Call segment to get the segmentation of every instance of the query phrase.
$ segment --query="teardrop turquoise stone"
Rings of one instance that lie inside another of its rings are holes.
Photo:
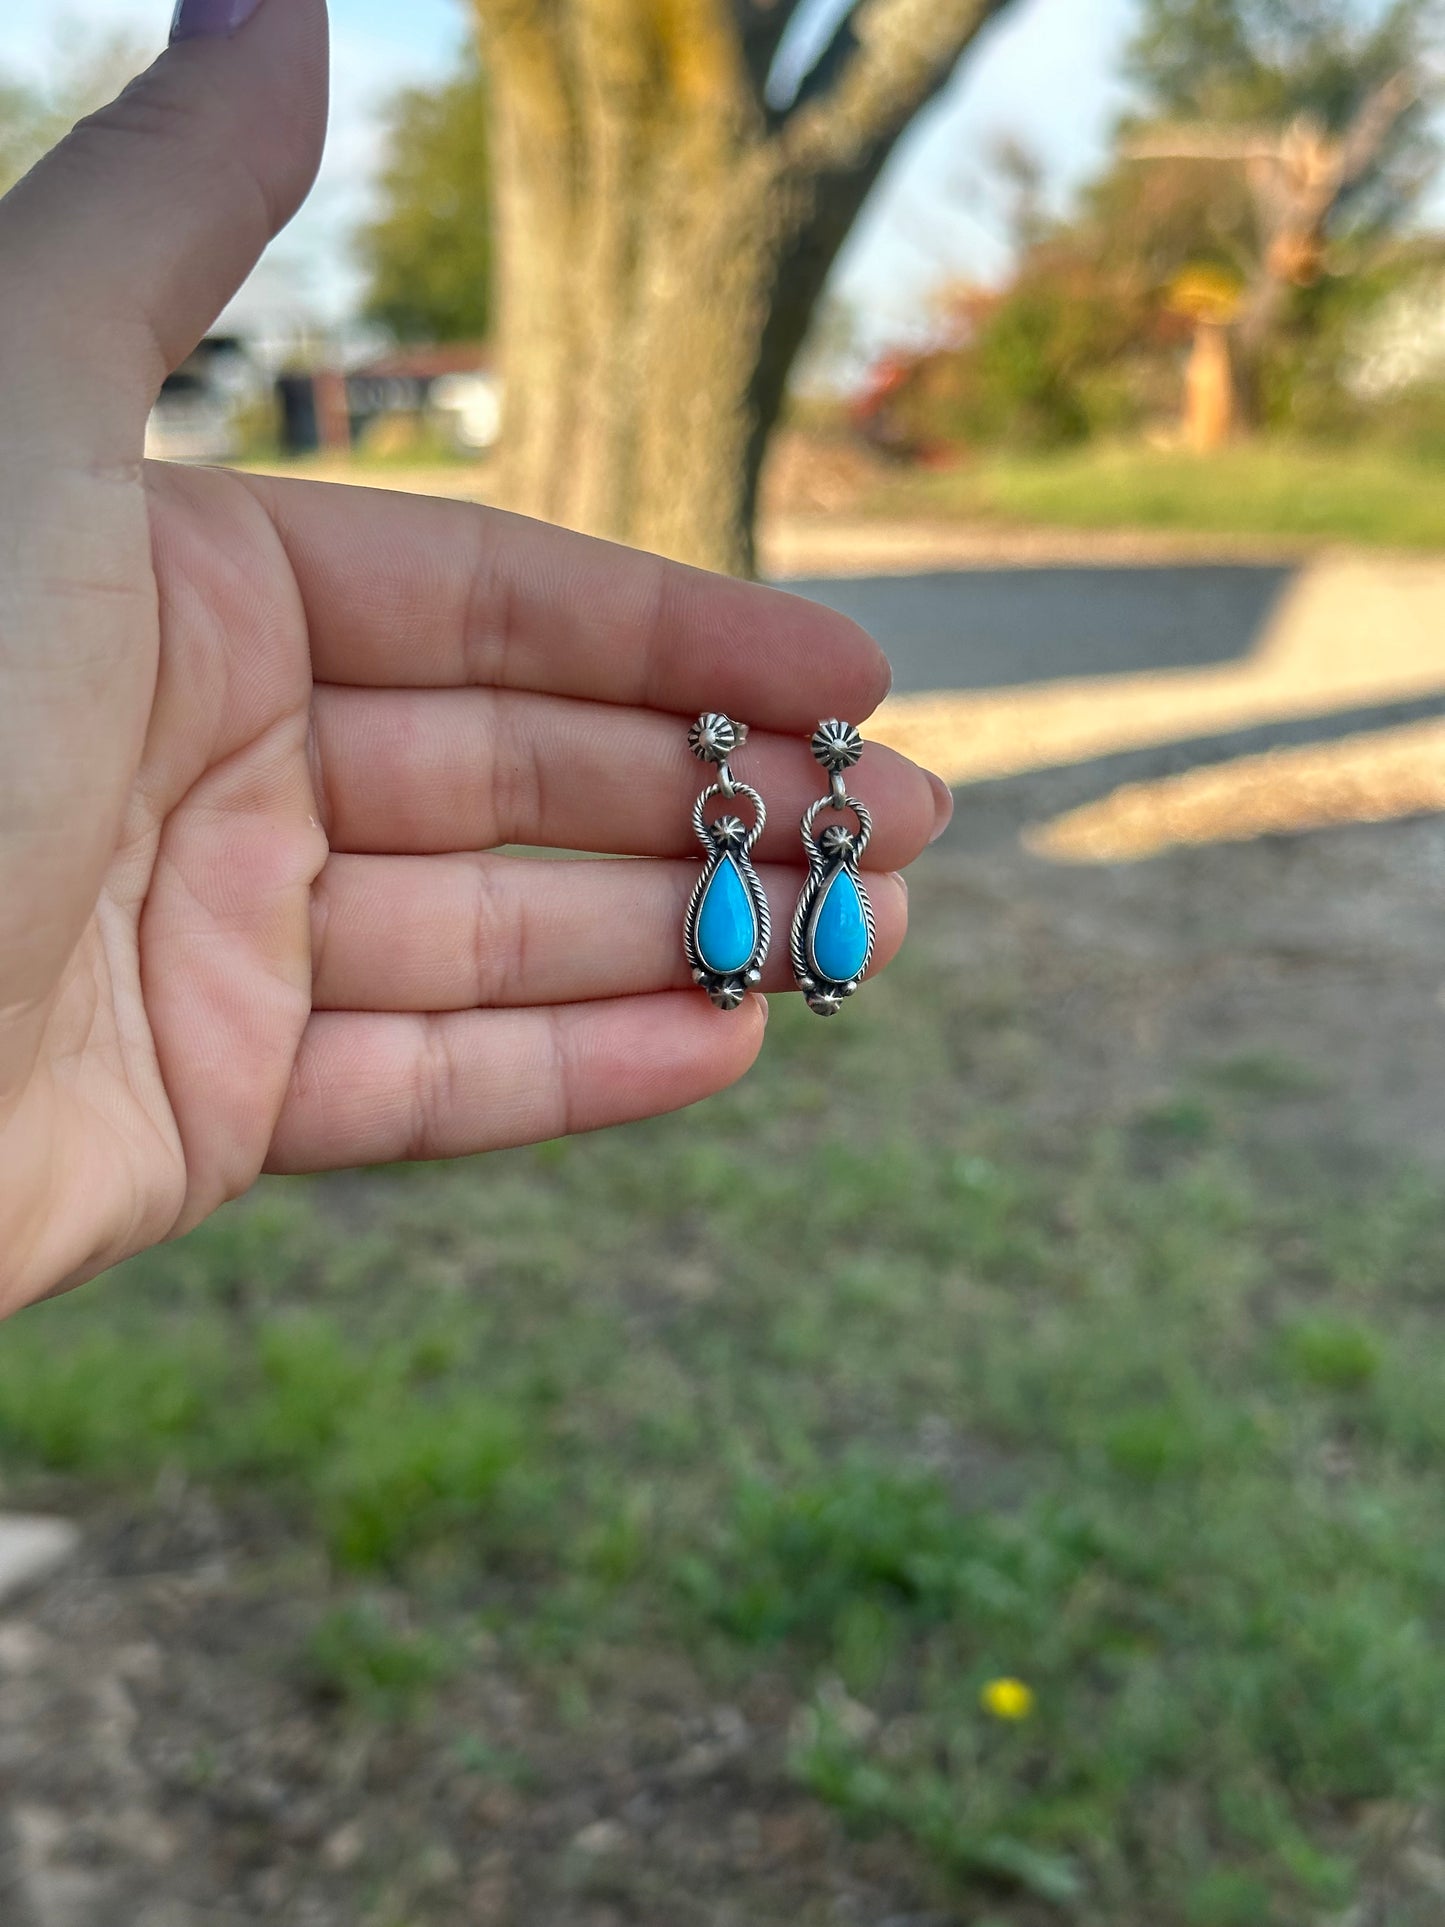
[[[695,929],[698,955],[709,970],[721,974],[742,971],[752,959],[757,945],[757,918],[750,894],[734,859],[727,855],[717,866],[700,905]]]
[[[868,950],[868,932],[860,891],[848,869],[840,866],[824,890],[811,919],[809,948],[812,965],[819,976],[837,983],[850,982],[862,971]]]

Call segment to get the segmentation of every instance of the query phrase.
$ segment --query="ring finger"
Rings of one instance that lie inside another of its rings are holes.
[[[686,903],[699,872],[698,863],[526,859],[492,854],[418,857],[371,857],[340,854],[329,859],[313,893],[313,1006],[320,1010],[431,1012],[568,1003],[665,990],[690,982],[679,936]],[[759,873],[773,913],[774,937],[762,989],[789,988],[786,933],[799,883],[799,870],[765,865]],[[897,876],[878,874],[867,881],[877,924],[875,970],[890,960],[901,944],[906,924],[906,891]]]

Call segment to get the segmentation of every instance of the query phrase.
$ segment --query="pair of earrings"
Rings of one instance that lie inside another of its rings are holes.
[[[735,1009],[760,981],[772,934],[767,899],[749,857],[766,824],[766,808],[759,791],[733,777],[728,758],[746,741],[747,729],[719,712],[707,712],[690,728],[688,741],[694,755],[717,769],[717,779],[699,795],[693,810],[693,825],[707,859],[691,896],[684,921],[684,949],[694,980],[720,1009]],[[808,868],[791,925],[790,954],[794,977],[812,1012],[832,1016],[857,989],[872,959],[875,918],[858,870],[873,830],[867,806],[848,792],[844,773],[860,759],[864,741],[855,726],[839,720],[821,721],[810,741],[811,753],[829,776],[829,792],[808,806],[800,826]],[[707,821],[707,806],[719,796],[730,803],[741,796],[752,807],[752,828],[731,812]],[[856,830],[841,822],[830,823],[817,838],[814,825],[825,810],[856,818]]]

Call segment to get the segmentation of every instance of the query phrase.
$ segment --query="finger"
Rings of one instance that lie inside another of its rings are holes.
[[[297,1172],[415,1159],[440,1159],[543,1140],[675,1110],[724,1088],[749,1069],[761,1045],[766,1008],[752,996],[735,1012],[720,1013],[695,993],[673,993],[517,1011],[469,1011],[427,1015],[320,1013],[308,1025],[268,1159],[270,1171]]]
[[[325,0],[270,0],[233,40],[194,41],[170,50],[115,103],[81,125],[0,204],[0,450],[0,665],[0,820],[5,821],[5,888],[0,891],[0,971],[8,994],[0,1018],[0,1096],[29,1073],[46,1019],[50,989],[93,912],[101,878],[116,848],[155,685],[156,613],[144,500],[135,484],[147,412],[164,375],[202,333],[305,191],[321,149],[326,93]]]
[[[313,733],[317,793],[333,849],[374,854],[476,850],[512,843],[630,855],[697,855],[691,817],[694,799],[714,774],[690,755],[680,719],[649,712],[507,691],[461,690],[386,693],[328,687],[314,692]],[[874,835],[865,860],[873,868],[900,869],[914,859],[946,819],[951,802],[943,785],[895,752],[871,743],[849,784],[874,813]],[[763,794],[768,823],[757,853],[763,861],[797,857],[800,814],[828,785],[803,739],[754,733],[736,760],[735,774]]]
[[[128,443],[165,374],[184,358],[300,203],[314,178],[324,136],[327,86],[326,0],[266,0],[235,35],[186,39],[168,50],[113,103],[81,123],[0,206],[0,257],[5,263],[0,308],[8,350],[64,373],[45,385],[52,412],[62,411],[91,442],[109,426],[124,431],[128,460],[140,453]]]
[[[825,714],[863,720],[889,688],[889,669],[879,646],[851,620],[799,597],[713,575],[496,510],[375,491],[255,477],[247,481],[265,503],[282,535],[306,608],[318,680],[379,687],[487,685],[582,696],[685,713],[715,707],[761,727],[808,730]]]
[[[681,945],[681,927],[699,864],[631,861],[563,862],[495,855],[411,857],[332,856],[312,896],[313,1007],[321,1010],[436,1011],[557,1004],[687,987],[691,980]],[[799,892],[798,868],[765,866],[758,873],[769,900],[775,934],[762,986],[765,991],[792,988],[785,936]],[[901,878],[884,873],[868,882],[876,921],[875,972],[894,957],[906,930],[907,898]]]

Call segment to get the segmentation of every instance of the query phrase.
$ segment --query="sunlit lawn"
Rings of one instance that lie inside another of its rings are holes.
[[[1434,1801],[1444,1773],[1445,1199],[1423,1182],[1352,1198],[1322,1176],[1263,1186],[1232,1147],[1234,1118],[1297,1087],[1292,1067],[1245,1059],[1129,1126],[1049,1150],[970,1101],[966,1068],[983,1012],[960,987],[904,968],[829,1026],[776,1005],[765,1068],[735,1095],[679,1120],[459,1167],[264,1190],[185,1243],[8,1327],[0,1347],[0,1455],[13,1495],[35,1467],[135,1499],[170,1465],[324,1543],[336,1565],[335,1606],[309,1656],[357,1715],[445,1728],[445,1678],[467,1662],[466,1628],[482,1619],[525,1665],[553,1667],[647,1642],[686,1649],[721,1690],[763,1663],[788,1680],[798,1708],[793,1772],[859,1827],[896,1830],[974,1917],[1035,1922],[1040,1900],[1092,1927],[1252,1927],[1345,1917],[1380,1816]],[[351,1601],[378,1571],[410,1590],[420,1630],[401,1638]],[[1032,1689],[1030,1716],[1000,1720],[979,1698],[1001,1676]]]
[[[1094,444],[1079,450],[1036,455],[983,453],[938,470],[904,467],[886,471],[839,511],[850,520],[940,519],[1062,526],[1094,531],[1133,529],[1299,541],[1329,540],[1423,548],[1445,547],[1445,464],[1378,447],[1326,446],[1269,441],[1243,444],[1207,458],[1135,444]],[[486,499],[496,484],[488,465],[459,457],[438,441],[421,440],[391,450],[258,464],[290,474]],[[790,508],[784,500],[773,511],[786,520]],[[826,437],[818,446],[836,451],[836,443]]]
[[[1132,445],[1100,445],[1044,456],[983,456],[975,462],[907,480],[898,494],[897,506],[935,513],[1001,516],[1013,521],[1067,525],[1084,529],[1143,528],[1211,534],[1310,538],[1423,547],[1445,546],[1445,464],[1376,448],[1272,443],[1242,444],[1208,458]]]

